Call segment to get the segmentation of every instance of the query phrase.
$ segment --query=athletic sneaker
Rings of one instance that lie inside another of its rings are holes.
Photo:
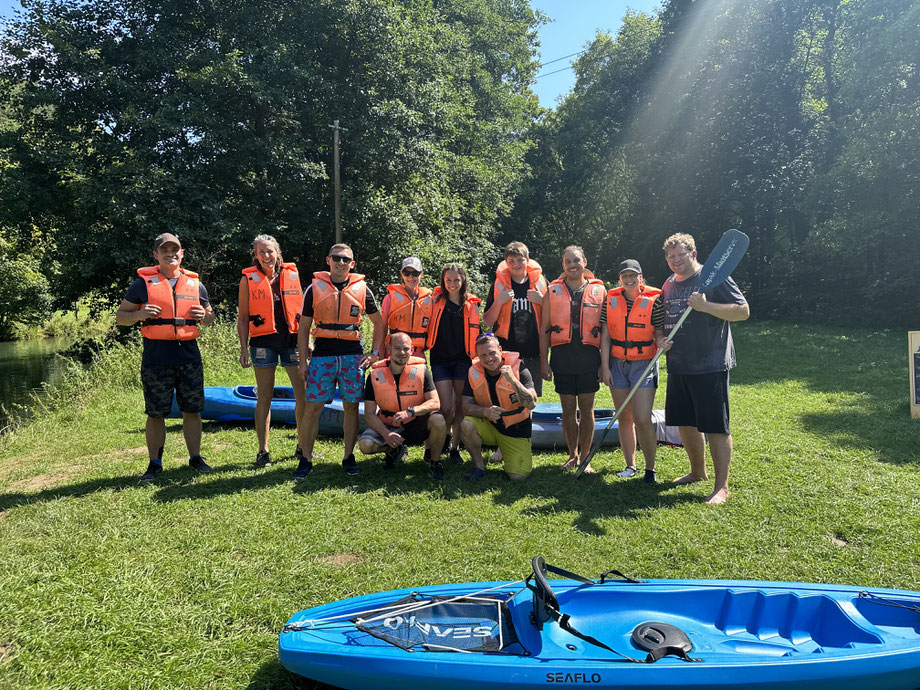
[[[259,451],[256,458],[255,464],[257,468],[263,468],[269,466],[271,463],[270,455],[269,451]]]
[[[140,477],[139,481],[144,483],[153,481],[163,470],[162,464],[150,462],[147,469],[144,474]]]
[[[444,481],[445,477],[444,469],[443,465],[439,460],[434,462],[430,463],[428,473],[430,478],[436,481]]]
[[[449,452],[449,459],[454,462],[458,464],[463,464],[464,461],[459,450],[460,449],[451,449]]]
[[[470,472],[466,473],[464,477],[466,481],[471,481],[469,482],[477,481],[485,477],[485,470],[481,468],[474,467]]]
[[[646,469],[644,472],[643,481],[646,483],[652,484],[656,483],[656,472],[653,468],[652,470]]]
[[[308,476],[313,470],[313,464],[311,460],[300,455],[298,466],[293,475],[294,479],[302,479]]]
[[[342,464],[344,470],[348,475],[353,476],[360,474],[360,468],[357,463],[353,454],[350,454],[347,458],[343,459]]]
[[[616,476],[623,478],[630,478],[634,476],[638,473],[637,469],[634,467],[626,467],[625,469],[620,471],[616,473]]]
[[[384,469],[391,470],[395,468],[397,455],[400,447],[393,447],[387,446],[384,455]]]
[[[189,459],[189,467],[201,473],[206,473],[211,472],[212,468],[206,463],[204,458],[200,455],[196,455]]]

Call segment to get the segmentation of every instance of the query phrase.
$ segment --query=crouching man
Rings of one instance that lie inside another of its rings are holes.
[[[412,356],[413,342],[405,332],[396,332],[390,339],[390,357],[373,365],[366,381],[364,395],[364,415],[368,428],[358,437],[360,451],[367,455],[385,452],[385,468],[391,469],[408,457],[408,445],[420,445],[429,439],[433,462],[429,462],[429,476],[436,481],[444,480],[444,467],[439,460],[446,436],[446,422],[440,411],[440,402],[433,379],[424,359]]]
[[[477,358],[473,360],[463,393],[463,411],[466,416],[461,426],[462,441],[473,459],[474,467],[465,477],[468,481],[477,481],[486,475],[482,451],[482,445],[499,446],[506,473],[511,480],[523,480],[530,474],[532,467],[531,431],[531,412],[536,405],[537,398],[531,373],[523,366],[517,352],[503,352],[496,337],[491,334],[484,334],[475,341]]]

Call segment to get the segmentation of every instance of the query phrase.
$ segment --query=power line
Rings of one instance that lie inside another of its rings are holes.
[[[547,65],[555,63],[565,59],[579,55],[583,53],[587,52],[587,49],[583,49],[583,50],[552,60],[540,64],[536,67],[539,69]]]
[[[541,74],[534,77],[535,80],[538,80],[544,77],[548,76],[573,69],[573,65],[570,64],[566,67],[547,73]]]
[[[542,67],[586,53],[589,49],[583,49],[583,50],[552,60],[542,63],[536,67],[540,70]],[[533,79],[537,80],[542,78],[548,76],[569,70],[573,68],[571,61],[568,66],[553,71],[548,73],[539,74]]]

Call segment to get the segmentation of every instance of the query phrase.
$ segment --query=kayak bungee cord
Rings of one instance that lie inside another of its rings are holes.
[[[859,598],[878,605],[906,609],[920,613],[920,606],[915,606],[907,605],[879,595],[863,590],[858,593]]]
[[[462,594],[445,600],[423,602],[407,605],[402,603],[385,606],[318,619],[311,619],[284,626],[283,632],[294,632],[307,630],[321,624],[345,620],[356,619],[356,623],[363,624],[373,622],[390,616],[411,613],[431,607],[445,605],[462,599],[475,597],[485,593],[504,588],[524,584],[524,580],[504,582],[496,586],[469,593]],[[365,614],[376,614],[380,614],[369,618],[361,618]],[[512,595],[512,598],[522,591],[523,587]]]

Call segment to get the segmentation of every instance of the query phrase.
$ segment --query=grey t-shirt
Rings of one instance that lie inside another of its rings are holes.
[[[692,310],[675,337],[671,348],[667,353],[667,373],[688,375],[709,373],[729,370],[736,364],[734,347],[729,322],[711,315]],[[663,285],[662,303],[665,309],[664,332],[668,336],[686,308],[690,295],[698,291],[701,284],[701,274],[699,270],[693,277],[678,282],[673,274]],[[714,303],[731,304],[746,304],[746,299],[730,276],[720,285],[704,292],[706,299]]]

